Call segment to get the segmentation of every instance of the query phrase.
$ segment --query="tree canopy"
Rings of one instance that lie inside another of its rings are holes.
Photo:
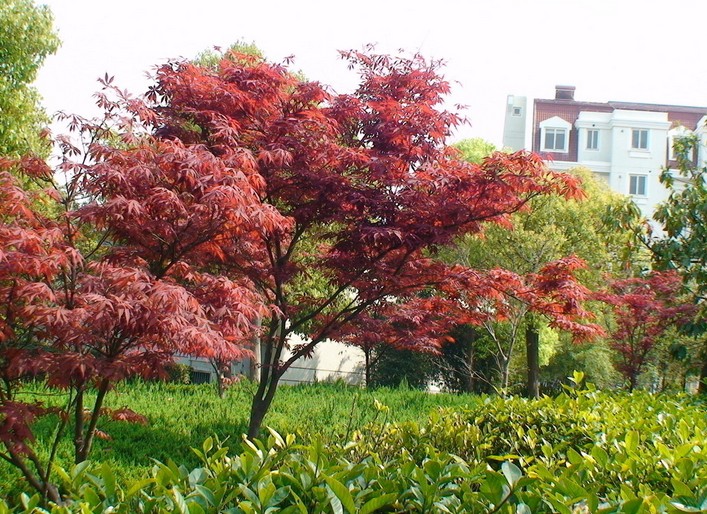
[[[31,85],[46,57],[54,53],[59,45],[59,40],[52,27],[53,17],[48,7],[35,5],[33,0],[4,0],[0,6],[0,155],[17,157],[29,152],[44,154],[48,153],[48,148],[40,136],[40,131],[48,120],[41,107],[39,94]]]
[[[30,425],[36,417],[57,412],[17,398],[17,380],[35,375],[69,391],[69,402],[59,411],[56,444],[65,430],[73,429],[75,461],[88,458],[105,396],[117,381],[136,374],[155,375],[177,351],[221,360],[245,357],[259,338],[262,356],[260,380],[252,405],[249,436],[256,437],[284,372],[326,339],[346,340],[374,329],[384,344],[406,346],[417,351],[436,351],[456,320],[476,322],[507,315],[507,297],[512,294],[560,327],[584,334],[593,330],[583,323],[582,290],[573,278],[579,262],[572,257],[549,262],[524,277],[507,270],[481,269],[445,263],[431,255],[464,234],[478,234],[486,224],[507,224],[510,215],[541,195],[578,196],[578,178],[548,170],[538,155],[496,153],[479,165],[464,162],[444,142],[460,118],[440,108],[449,86],[439,73],[439,63],[418,57],[395,57],[348,51],[343,56],[360,75],[360,85],[353,94],[335,94],[255,55],[233,54],[206,65],[181,61],[162,66],[145,100],[133,98],[105,78],[96,102],[106,113],[99,121],[68,116],[74,135],[56,138],[63,155],[54,170],[37,157],[2,161],[0,229],[0,372],[5,387],[0,392],[2,458],[16,465],[35,488],[56,501],[60,496],[50,481],[51,467],[32,451]],[[9,171],[42,185],[43,190],[25,191]],[[303,343],[293,344],[293,334],[304,336]],[[89,391],[97,393],[89,406]]]
[[[693,291],[696,303],[703,307],[698,321],[703,331],[707,329],[707,311],[704,306],[707,295],[707,169],[695,166],[692,158],[693,152],[699,147],[699,141],[695,135],[676,139],[674,148],[678,161],[678,169],[665,169],[661,175],[661,181],[670,193],[668,200],[659,205],[654,215],[655,220],[661,224],[664,234],[651,242],[651,248],[655,255],[658,267],[679,270],[685,279],[688,287]]]
[[[663,272],[655,271],[643,277],[635,277],[611,281],[608,291],[597,293],[596,297],[611,306],[616,317],[611,331],[610,345],[620,356],[618,368],[629,383],[630,391],[638,385],[638,377],[643,370],[650,354],[660,338],[673,326],[683,325],[691,320],[695,313],[695,307],[692,303],[681,300],[682,280],[676,271],[672,270]]]
[[[707,394],[707,168],[696,166],[692,156],[699,150],[704,151],[697,136],[692,135],[676,139],[674,145],[675,154],[678,161],[678,169],[665,169],[661,174],[660,181],[670,192],[668,199],[657,207],[654,217],[662,226],[664,233],[656,239],[647,238],[658,268],[676,270],[682,275],[684,284],[691,293],[697,311],[691,323],[686,324],[687,332],[696,337],[702,337],[702,347],[699,355],[693,355],[691,360],[698,362],[701,358],[700,383],[700,391]]]
[[[150,97],[160,105],[159,137],[176,138],[190,144],[202,144],[234,169],[262,180],[261,201],[276,207],[289,221],[278,230],[261,235],[257,244],[240,247],[241,260],[226,260],[224,267],[248,276],[277,314],[264,321],[262,379],[253,406],[250,435],[256,434],[283,372],[298,359],[309,356],[318,343],[328,338],[346,340],[379,317],[390,320],[378,335],[388,342],[403,341],[420,349],[437,347],[444,333],[434,329],[460,301],[459,291],[464,291],[464,303],[471,306],[501,298],[499,291],[514,283],[510,278],[450,265],[429,258],[428,254],[461,234],[478,232],[484,223],[500,223],[534,197],[552,192],[570,196],[576,193],[576,178],[550,172],[539,158],[525,153],[497,154],[480,166],[461,161],[443,142],[460,120],[455,114],[438,109],[450,86],[438,73],[439,64],[418,57],[404,59],[349,51],[343,55],[359,73],[362,81],[354,94],[333,95],[318,84],[300,79],[283,68],[246,55],[222,60],[218,69],[180,62],[161,68]],[[321,286],[305,292],[298,285],[310,275],[315,269]],[[289,335],[296,333],[306,337],[306,343],[290,348]],[[431,287],[437,292],[430,298],[418,295]],[[467,315],[478,319],[483,311],[471,309]],[[534,301],[542,309],[541,292]]]
[[[587,265],[577,273],[584,285],[591,288],[603,283],[605,273],[617,271],[622,266],[621,255],[629,232],[607,229],[603,221],[608,210],[622,204],[622,199],[596,178],[587,169],[577,168],[570,171],[582,184],[582,196],[567,199],[561,195],[547,195],[532,199],[527,208],[510,216],[508,224],[489,225],[482,233],[465,235],[453,246],[443,252],[444,259],[477,268],[487,269],[502,268],[524,276],[531,276],[549,263],[566,256],[573,255],[582,259]],[[539,319],[529,318],[530,306],[517,297],[508,299],[511,309],[508,318],[501,320],[489,319],[484,322],[485,331],[496,347],[496,358],[501,377],[501,387],[508,387],[510,368],[517,340],[529,322],[537,323]]]

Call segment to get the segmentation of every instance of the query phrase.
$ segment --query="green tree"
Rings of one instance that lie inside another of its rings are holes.
[[[622,203],[621,197],[611,191],[587,169],[577,168],[571,171],[582,179],[586,198],[579,200],[550,196],[533,199],[528,210],[515,214],[512,219],[512,226],[491,226],[480,236],[467,236],[458,241],[457,246],[446,253],[443,258],[486,269],[501,268],[525,275],[535,273],[548,263],[561,257],[573,254],[587,261],[587,269],[579,273],[583,284],[590,288],[600,283],[604,273],[618,271],[622,265],[621,255],[627,238],[626,231],[607,230],[603,220],[608,209]],[[538,335],[544,329],[544,319],[529,314],[529,308],[524,302],[510,298],[513,308],[509,317],[504,322],[488,322],[483,327],[496,346],[496,361],[500,378],[499,385],[504,390],[510,385],[511,364],[519,342],[525,334],[527,356],[529,360],[529,393],[534,396],[538,391],[540,356],[540,339]]]
[[[213,69],[217,69],[221,60],[225,58],[230,60],[237,59],[237,54],[243,54],[265,60],[264,54],[254,41],[250,43],[240,40],[232,44],[225,52],[219,47],[208,49],[198,54],[193,60],[194,64]]]
[[[471,163],[480,164],[484,158],[488,156],[498,149],[495,145],[481,138],[475,138],[465,139],[451,145],[461,153],[461,157],[466,161]]]
[[[662,226],[663,234],[656,238],[650,238],[650,233],[643,236],[653,253],[656,267],[663,269],[675,269],[679,271],[695,302],[700,308],[694,322],[689,327],[688,332],[694,336],[702,338],[701,355],[694,356],[695,360],[700,360],[700,392],[707,395],[707,303],[707,222],[707,168],[696,166],[692,157],[694,152],[699,149],[699,140],[696,135],[675,139],[674,150],[678,164],[676,169],[664,169],[660,178],[661,182],[670,192],[668,199],[657,208],[653,217]]]
[[[0,4],[0,155],[9,156],[17,156],[28,153],[48,154],[48,147],[39,133],[48,120],[40,105],[40,97],[36,89],[31,86],[45,58],[56,51],[60,42],[52,27],[53,17],[48,7],[35,5],[32,0],[3,0]]]

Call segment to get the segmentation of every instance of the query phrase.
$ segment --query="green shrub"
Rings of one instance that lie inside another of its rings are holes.
[[[351,438],[342,437],[340,429],[283,437],[272,431],[268,439],[251,443],[232,436],[233,453],[210,438],[189,458],[161,458],[148,470],[128,478],[114,460],[79,465],[66,472],[57,470],[67,505],[40,507],[40,498],[13,494],[6,504],[0,504],[0,514],[7,512],[187,512],[191,513],[244,512],[480,512],[527,513],[698,512],[707,510],[707,418],[704,405],[696,398],[643,393],[621,394],[570,390],[554,399],[486,398],[461,407],[437,409],[429,418],[414,422],[407,417],[392,423],[393,411],[408,407],[411,413],[429,407],[436,396],[409,391],[381,391],[394,408],[368,396],[368,391],[347,391],[339,386],[319,385],[288,389],[288,401],[309,399],[317,416],[327,418],[345,413],[337,421],[344,430],[351,430]],[[174,433],[186,429],[179,424],[178,402],[170,409]],[[344,392],[357,400],[353,404],[338,406]],[[192,388],[193,400],[205,400],[199,388]],[[142,439],[145,434],[135,434],[128,440]]]
[[[234,456],[210,438],[195,452],[202,464],[192,469],[171,462],[154,464],[149,477],[126,488],[119,484],[109,465],[77,465],[69,472],[59,471],[67,503],[63,506],[49,505],[45,511],[39,508],[39,498],[23,496],[13,512],[98,512],[131,513],[173,512],[188,513],[299,513],[444,512],[529,513],[698,512],[707,508],[707,465],[705,450],[696,444],[705,433],[689,434],[689,423],[680,421],[676,440],[684,439],[690,447],[664,447],[661,456],[672,477],[666,490],[653,489],[649,484],[626,481],[638,467],[651,464],[648,454],[640,449],[646,441],[632,431],[622,440],[611,440],[611,453],[596,446],[589,452],[578,452],[568,447],[566,461],[549,464],[541,459],[526,459],[524,464],[516,465],[509,456],[496,468],[426,447],[426,455],[420,460],[404,449],[387,459],[382,459],[379,452],[373,452],[361,459],[350,457],[361,452],[356,446],[370,444],[361,436],[358,443],[326,448],[320,441],[310,445],[296,445],[294,436],[283,437],[272,430],[267,441],[245,442],[243,452]],[[596,479],[612,476],[618,480],[600,489]],[[0,514],[11,510],[6,504],[0,504]],[[397,428],[391,424],[384,432]]]

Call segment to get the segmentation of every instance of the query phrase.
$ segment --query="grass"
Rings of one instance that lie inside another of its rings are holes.
[[[239,449],[242,434],[246,431],[251,400],[256,385],[245,380],[232,387],[225,398],[219,398],[213,385],[187,385],[137,381],[123,384],[108,394],[106,406],[113,408],[127,407],[147,417],[149,424],[142,425],[102,419],[98,428],[110,435],[111,440],[96,440],[91,460],[110,463],[119,477],[130,480],[145,476],[154,459],[165,461],[170,459],[188,466],[195,466],[198,460],[190,448],[200,447],[205,437],[214,436],[235,450]],[[367,390],[336,383],[320,383],[281,387],[263,424],[283,433],[295,433],[299,442],[311,442],[316,436],[325,440],[345,440],[356,430],[371,422],[419,421],[427,418],[431,412],[441,407],[466,407],[478,400],[472,395],[430,394],[406,388]],[[0,461],[0,497],[16,493],[21,487],[17,472],[6,463]],[[51,435],[54,419],[48,418],[37,423],[35,430],[38,437],[38,452],[46,453],[46,442]],[[41,390],[38,385],[29,385],[27,395],[38,395],[46,404],[59,404],[66,399],[62,392]],[[60,448],[58,463],[67,468],[72,463],[70,439],[65,438]]]

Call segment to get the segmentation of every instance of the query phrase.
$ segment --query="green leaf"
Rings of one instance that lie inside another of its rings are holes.
[[[575,450],[573,448],[569,448],[567,451],[567,458],[569,462],[573,465],[577,466],[581,465],[584,461],[583,457]]]
[[[545,498],[546,503],[548,503],[552,506],[554,511],[561,514],[572,514],[571,509],[560,500],[551,496]]]
[[[23,507],[28,511],[33,511],[39,504],[41,500],[39,494],[36,494],[31,497],[29,497],[26,493],[22,492],[20,496],[20,500]]]
[[[106,461],[101,467],[100,471],[100,475],[103,480],[104,488],[104,493],[107,498],[113,498],[116,493],[116,483],[115,476],[109,464]]]
[[[355,504],[352,495],[347,487],[333,477],[324,477],[327,484],[334,494],[340,501],[343,506],[349,514],[354,514],[356,510]]]
[[[92,507],[96,507],[101,504],[101,500],[99,496],[96,492],[92,487],[84,487],[82,491],[83,499]]]
[[[504,475],[509,484],[513,487],[518,481],[522,476],[522,472],[516,465],[509,461],[507,461],[502,464],[501,468]]]
[[[586,499],[590,496],[588,492],[578,484],[574,481],[567,478],[561,478],[557,483],[557,490],[566,496],[572,499],[573,503],[581,500]]]
[[[673,496],[693,497],[693,491],[684,483],[674,478],[670,480],[673,488]]]
[[[275,446],[279,448],[284,448],[287,446],[285,441],[279,433],[273,429],[269,427],[266,428],[269,432],[275,443]]]
[[[624,502],[621,506],[620,512],[626,514],[637,514],[643,511],[643,498],[635,498]]]
[[[365,503],[360,509],[359,514],[370,514],[383,507],[392,504],[397,499],[398,495],[394,493],[389,493],[379,496],[375,497]]]
[[[74,481],[81,478],[87,470],[91,464],[91,462],[87,460],[75,465],[71,470],[71,480]]]
[[[634,453],[638,445],[639,435],[637,431],[631,430],[626,434],[625,438],[625,442],[626,448],[629,453]]]
[[[608,455],[606,451],[602,447],[598,446],[593,446],[591,452],[592,456],[600,466],[605,467],[608,461]]]
[[[131,485],[126,494],[127,499],[131,498],[137,494],[150,485],[155,483],[155,481],[152,477],[147,479],[144,479],[136,482]]]
[[[196,491],[200,496],[204,498],[209,506],[215,506],[217,502],[212,490],[200,484],[194,486]]]
[[[181,493],[176,489],[172,489],[172,496],[173,494],[175,504],[177,508],[177,512],[180,514],[189,514],[189,510],[187,505]]]

